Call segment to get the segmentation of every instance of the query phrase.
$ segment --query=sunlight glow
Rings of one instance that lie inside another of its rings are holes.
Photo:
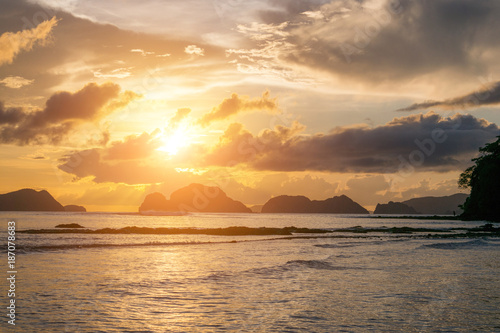
[[[167,153],[170,155],[176,155],[182,147],[184,147],[190,144],[190,136],[186,127],[187,126],[181,126],[170,132],[172,133],[164,132],[162,134],[162,139],[163,145],[156,149]]]

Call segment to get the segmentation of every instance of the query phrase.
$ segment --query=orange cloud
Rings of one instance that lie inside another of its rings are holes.
[[[20,31],[16,33],[9,32],[3,33],[0,37],[0,66],[7,63],[8,64],[12,63],[15,57],[22,51],[29,51],[38,43],[42,45],[47,41],[54,27],[57,25],[58,21],[56,17],[53,17],[52,19],[41,23],[33,29]]]
[[[265,91],[260,98],[249,99],[247,96],[240,96],[234,92],[231,97],[223,100],[221,104],[213,108],[210,112],[206,114],[199,120],[199,124],[203,126],[207,126],[213,121],[226,119],[230,116],[244,111],[263,110],[272,113],[280,113],[276,98],[270,98],[270,91]]]

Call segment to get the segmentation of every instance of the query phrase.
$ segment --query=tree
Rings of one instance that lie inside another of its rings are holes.
[[[475,219],[500,222],[500,135],[495,142],[487,144],[483,147],[479,149],[480,156],[471,160],[476,164],[466,169],[461,175],[458,182],[460,188],[471,188],[471,193],[462,207],[464,211],[462,218],[470,220]]]

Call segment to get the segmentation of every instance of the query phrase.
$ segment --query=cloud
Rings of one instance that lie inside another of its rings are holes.
[[[175,115],[169,120],[168,125],[170,129],[174,129],[178,127],[179,123],[183,121],[188,115],[191,111],[191,109],[189,108],[182,108],[178,109]]]
[[[477,107],[487,105],[500,104],[500,81],[498,81],[469,94],[451,99],[440,101],[429,101],[421,103],[416,103],[404,108],[397,110],[398,111],[411,111],[430,108],[433,107],[450,109],[459,108]]]
[[[232,115],[245,111],[261,110],[271,113],[279,113],[280,111],[276,98],[270,98],[270,91],[265,91],[260,98],[249,99],[247,96],[240,96],[234,92],[230,98],[223,99],[222,103],[215,107],[201,118],[198,123],[203,126],[207,126],[213,121],[225,119]]]
[[[43,22],[33,29],[20,31],[16,33],[8,32],[3,33],[0,37],[0,65],[12,63],[16,56],[23,51],[30,51],[37,43],[43,45],[48,39],[53,28],[57,25],[58,21],[55,16],[51,19]]]
[[[35,81],[33,80],[25,79],[25,78],[18,76],[10,76],[0,80],[0,84],[2,84],[9,88],[16,89],[18,89],[31,84]]]
[[[313,135],[297,135],[305,128],[296,122],[290,127],[277,126],[274,130],[264,130],[258,135],[253,135],[240,124],[231,124],[215,147],[205,155],[203,162],[206,165],[231,165],[244,164],[254,169],[261,170],[288,171],[317,171],[351,173],[393,173],[412,168],[412,170],[445,172],[452,170],[460,170],[470,163],[470,160],[485,143],[493,141],[500,131],[498,126],[485,120],[468,115],[457,114],[451,117],[444,117],[432,112],[397,118],[386,124],[374,128],[364,125],[335,128],[328,133],[320,133]]]
[[[126,78],[131,76],[131,69],[133,69],[133,67],[129,67],[127,68],[119,68],[112,70],[107,73],[102,73],[102,70],[98,70],[94,72],[94,77],[101,78]]]
[[[174,182],[182,186],[197,181],[199,176],[193,174],[188,172],[177,172],[172,164],[153,149],[151,147],[155,142],[142,141],[142,146],[140,138],[136,138],[136,140],[129,140],[122,145],[117,143],[109,148],[97,148],[79,151],[67,155],[61,158],[58,169],[66,173],[74,175],[76,180],[90,176],[95,183],[104,183],[108,182],[121,183],[132,185],[145,184],[155,184],[165,182],[170,183]],[[150,146],[144,152],[143,146]],[[127,150],[126,146],[130,149],[134,151]],[[135,141],[136,145],[131,142]]]
[[[62,171],[73,175],[78,179],[88,177],[92,177],[95,182],[100,183],[110,182],[132,184],[147,184],[164,182],[174,177],[178,177],[182,178],[182,175],[176,172],[162,153],[156,150],[162,143],[159,129],[149,133],[145,132],[139,135],[130,135],[122,140],[110,142],[107,146],[100,148],[87,149],[73,152],[62,157],[59,162],[58,168]]]
[[[105,83],[100,86],[94,83],[90,83],[77,92],[73,93],[63,91],[54,94],[47,100],[44,108],[34,112],[28,112],[20,108],[6,108],[0,103],[0,143],[12,143],[20,145],[37,144],[57,144],[64,140],[78,125],[87,122],[94,122],[102,118],[111,112],[126,105],[132,100],[138,97],[135,93],[128,91],[120,94],[120,87],[112,83]],[[110,134],[103,132],[100,139],[106,139]]]
[[[4,104],[0,100],[0,126],[2,126],[6,124],[14,124],[18,123],[23,120],[26,116],[26,114],[23,110],[22,108],[16,107],[5,108]]]
[[[160,147],[161,143],[157,136],[158,131],[155,131],[150,134],[145,132],[138,136],[136,135],[127,136],[123,141],[113,141],[105,151],[105,155],[108,160],[121,160],[140,159],[147,158],[153,154],[156,149]]]
[[[205,52],[203,48],[198,47],[195,45],[190,45],[185,48],[185,53],[192,55],[203,56],[204,56],[204,52]]]
[[[289,5],[284,1],[277,1],[283,5],[281,12],[274,9],[261,12],[264,23],[247,25],[237,30],[254,42],[254,46],[232,51],[240,67],[253,68],[253,72],[287,75],[287,70],[298,72],[306,68],[316,78],[321,71],[336,78],[372,86],[397,82],[414,82],[418,79],[437,84],[447,80],[456,84],[458,76],[474,78],[485,73],[492,72],[497,68],[496,58],[500,57],[500,51],[496,46],[500,41],[500,36],[496,33],[500,28],[500,23],[496,18],[500,13],[500,8],[494,1],[446,0],[427,1],[393,0],[372,1],[341,0],[325,3],[309,1],[300,6]]]

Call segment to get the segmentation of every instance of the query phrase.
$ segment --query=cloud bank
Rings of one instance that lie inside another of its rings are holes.
[[[283,7],[279,10],[262,11],[260,24],[240,25],[238,31],[254,43],[253,47],[230,50],[229,54],[235,56],[240,68],[245,68],[247,72],[262,73],[281,73],[286,77],[289,70],[313,69],[312,75],[316,76],[319,71],[331,74],[346,81],[353,81],[371,85],[389,82],[410,82],[420,78],[431,84],[444,81],[453,82],[459,77],[467,76],[473,78],[487,73],[498,66],[495,60],[499,55],[500,35],[496,33],[500,28],[500,22],[496,19],[500,13],[500,8],[495,1],[447,0],[423,1],[399,0],[373,1],[339,0],[326,3],[319,1],[273,1]]]
[[[432,107],[450,109],[459,108],[480,107],[480,106],[500,104],[500,81],[498,81],[474,92],[458,97],[442,101],[429,101],[421,103],[416,103],[404,108],[396,110],[399,111],[412,111],[430,108]]]
[[[244,164],[256,170],[288,171],[316,171],[350,173],[393,173],[399,171],[402,163],[410,164],[420,171],[434,171],[443,172],[462,169],[485,143],[493,141],[500,131],[498,126],[483,119],[479,119],[469,115],[457,115],[446,118],[434,113],[430,112],[424,115],[413,115],[406,117],[396,118],[387,124],[373,128],[363,125],[351,127],[342,127],[336,128],[325,134],[321,133],[313,135],[297,135],[303,128],[297,123],[289,127],[278,126],[273,130],[265,130],[255,136],[239,124],[231,124],[215,147],[206,155],[204,161],[206,165],[231,165]]]

